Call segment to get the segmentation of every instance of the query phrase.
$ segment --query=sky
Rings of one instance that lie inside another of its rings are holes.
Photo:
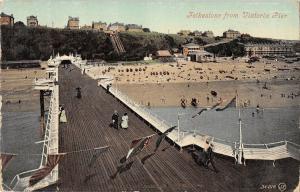
[[[299,0],[200,0],[0,0],[0,4],[1,12],[14,15],[15,21],[23,21],[26,25],[26,17],[30,15],[38,16],[39,25],[44,25],[64,28],[67,24],[68,16],[79,17],[80,21],[79,25],[91,25],[92,21],[101,21],[109,23],[117,22],[122,22],[128,24],[132,23],[142,25],[149,28],[153,31],[168,33],[177,33],[180,29],[205,31],[209,30],[213,31],[215,35],[222,35],[223,32],[229,29],[239,30],[242,33],[247,33],[253,36],[283,39],[299,40]]]

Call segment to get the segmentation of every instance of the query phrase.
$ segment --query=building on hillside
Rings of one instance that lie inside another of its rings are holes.
[[[198,37],[202,36],[203,33],[200,31],[197,30],[193,32],[194,34],[194,36]]]
[[[156,56],[160,58],[161,57],[172,57],[171,52],[170,54],[169,50],[158,50],[155,55]]]
[[[230,29],[224,32],[223,33],[223,37],[225,38],[234,39],[241,36],[241,33],[239,31],[235,31]]]
[[[2,25],[13,26],[14,24],[14,19],[13,14],[9,15],[5,14],[6,13],[1,12],[0,19],[0,25]]]
[[[0,66],[1,64],[1,69],[12,69],[29,68],[37,68],[41,67],[41,61],[39,60],[23,60],[21,61],[4,61],[0,62],[1,63]]]
[[[146,55],[144,58],[145,61],[148,61],[153,59],[152,56],[152,54],[147,55],[149,56]]]
[[[209,38],[213,38],[214,36],[213,32],[211,31],[206,31],[202,33],[202,36],[209,37]]]
[[[83,30],[87,30],[88,31],[93,30],[92,26],[88,25],[83,25],[85,26],[81,26],[80,29]]]
[[[67,29],[79,29],[79,17],[73,17],[69,16],[67,25]]]
[[[125,25],[122,23],[121,23],[115,22],[117,23],[110,24],[108,27],[109,30],[112,31],[119,32],[123,32],[127,29],[125,29]]]
[[[143,30],[142,25],[133,24],[130,24],[126,25],[126,30],[130,32],[143,32]]]
[[[98,21],[100,22],[92,22],[92,26],[93,30],[100,31],[107,31],[107,23],[105,22]]]
[[[215,58],[213,54],[203,50],[199,50],[201,51],[193,52],[189,55],[190,61],[197,62],[208,62],[215,61]]]
[[[189,43],[182,46],[183,55],[186,57],[192,54],[197,52],[205,50],[204,49],[204,47],[194,43]]]
[[[295,53],[293,46],[294,45],[288,44],[281,44],[278,43],[274,44],[245,44],[245,52],[248,57],[257,56],[261,57],[262,56],[287,56],[294,55]]]
[[[154,58],[158,59],[162,62],[170,62],[174,61],[173,57],[169,50],[158,50],[155,54]]]
[[[173,54],[176,53],[180,53],[182,52],[178,49],[180,48],[172,48],[171,50]]]
[[[183,55],[182,53],[174,53],[174,60],[177,61],[185,61],[186,59]]]
[[[32,16],[28,16],[27,19],[27,26],[30,27],[37,27],[38,25],[38,21],[37,16],[36,16],[30,15]]]
[[[177,34],[179,35],[186,36],[190,35],[191,33],[191,31],[189,30],[180,30]]]
[[[251,35],[246,33],[242,33],[244,34],[241,34],[241,38],[251,38]]]

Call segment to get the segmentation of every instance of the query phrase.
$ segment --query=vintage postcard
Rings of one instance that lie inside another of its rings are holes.
[[[1,66],[0,77],[0,191],[38,191],[157,192],[215,192],[299,192],[300,168],[300,9],[300,2],[296,0],[102,0],[0,0],[0,62]]]

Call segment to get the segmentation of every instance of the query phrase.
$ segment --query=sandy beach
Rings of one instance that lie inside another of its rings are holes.
[[[1,94],[3,97],[3,111],[7,112],[18,111],[18,112],[25,111],[39,111],[39,91],[33,89],[33,83],[35,78],[42,78],[46,76],[46,71],[39,68],[35,68],[33,69],[17,69],[1,70],[1,79],[0,77],[1,85]]]
[[[142,105],[159,106],[179,106],[182,98],[186,99],[189,106],[192,98],[196,98],[200,106],[210,106],[222,100],[224,104],[229,101],[234,97],[236,92],[238,93],[238,105],[250,107],[255,107],[258,105],[262,107],[282,107],[299,106],[300,101],[299,96],[300,92],[299,88],[300,82],[300,63],[289,64],[282,62],[263,59],[261,61],[250,64],[246,63],[243,59],[232,60],[228,58],[223,58],[214,63],[198,63],[183,61],[176,63],[155,64],[145,65],[136,65],[98,66],[87,69],[87,73],[95,79],[106,77],[114,78],[113,86],[120,90],[131,98]],[[212,96],[210,91],[216,91],[218,96]]]
[[[46,71],[39,68],[33,68],[29,69],[1,69],[1,83],[2,107],[1,147],[3,152],[18,153],[41,153],[41,144],[36,144],[35,142],[41,140],[40,115],[40,101],[39,91],[33,89],[34,79],[46,77]],[[8,185],[16,174],[36,168],[39,164],[40,160],[40,156],[23,156],[21,155],[14,158],[3,171],[3,182]],[[48,104],[47,99],[44,104]]]

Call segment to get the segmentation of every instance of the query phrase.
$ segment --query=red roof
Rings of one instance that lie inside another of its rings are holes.
[[[172,56],[170,52],[167,50],[158,50],[156,53],[157,56],[160,57],[171,57]]]
[[[13,18],[13,15],[8,15],[3,12],[2,11],[0,16],[3,17],[9,17]]]

